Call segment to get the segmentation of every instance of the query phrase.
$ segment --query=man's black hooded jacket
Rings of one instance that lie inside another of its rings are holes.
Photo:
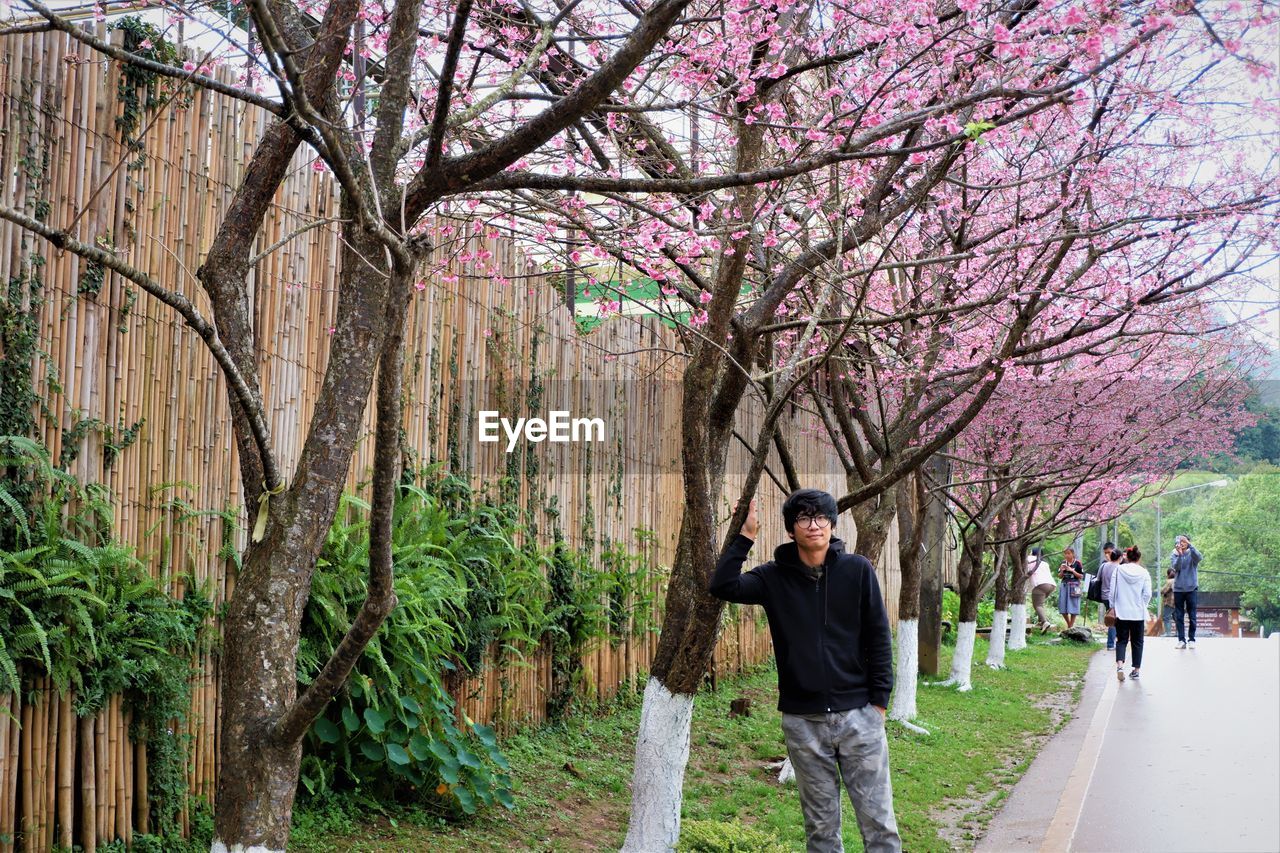
[[[777,547],[773,560],[743,574],[741,567],[754,543],[740,534],[733,539],[718,562],[709,589],[712,595],[729,602],[764,605],[774,647],[779,679],[779,711],[796,714],[845,711],[871,704],[887,709],[893,683],[891,637],[887,614],[874,569],[865,557],[845,553],[843,540],[832,538],[822,571],[804,567],[794,541]]]

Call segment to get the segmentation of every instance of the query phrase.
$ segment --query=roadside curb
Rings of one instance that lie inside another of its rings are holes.
[[[1002,853],[1006,851],[1065,850],[1074,834],[1115,696],[1114,653],[1100,648],[1091,659],[1085,674],[1081,697],[1070,722],[1046,742],[974,849],[980,853]],[[1091,733],[1097,741],[1088,759],[1081,753]],[[1066,833],[1065,840],[1050,844],[1050,840]]]

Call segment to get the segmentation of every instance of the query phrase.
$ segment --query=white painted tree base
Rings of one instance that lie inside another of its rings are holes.
[[[908,730],[918,734],[927,735],[931,734],[929,730],[921,726],[906,720],[896,720],[895,722]]]
[[[795,784],[795,776],[793,767],[788,756],[784,761],[779,771],[778,778],[779,784]]]
[[[1007,647],[1010,652],[1027,648],[1027,604],[1012,604],[1009,611],[1011,619],[1011,630]]]
[[[949,676],[945,681],[933,682],[931,686],[955,686],[958,692],[967,692],[972,689],[971,678],[972,660],[976,636],[976,622],[962,622],[958,625],[956,645],[952,660]]]
[[[928,734],[928,730],[908,722],[918,714],[916,701],[918,678],[918,641],[919,625],[918,620],[899,620],[896,635],[897,648],[896,663],[895,688],[891,707],[888,714],[888,718],[900,723],[905,727],[918,733]]]
[[[650,678],[644,694],[633,775],[631,813],[628,831],[621,853],[663,853],[674,849],[679,839],[683,780],[689,755],[691,722],[694,698],[690,695],[672,694],[656,679]]]
[[[1006,644],[1005,637],[1008,612],[1003,610],[996,610],[993,614],[993,623],[990,636],[988,657],[985,662],[988,667],[994,669],[1004,669],[1005,648]]]
[[[215,838],[211,843],[210,853],[285,853],[285,850],[277,850],[260,845],[246,846],[237,843],[228,847],[225,843],[220,840]]]

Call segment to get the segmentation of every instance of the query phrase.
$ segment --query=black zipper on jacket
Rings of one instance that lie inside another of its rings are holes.
[[[816,582],[815,587],[817,594],[817,608],[820,612],[815,616],[822,617],[819,626],[820,646],[819,650],[822,663],[824,679],[824,703],[827,713],[831,713],[831,679],[826,650],[825,598],[829,590],[826,583],[829,573],[826,569]]]

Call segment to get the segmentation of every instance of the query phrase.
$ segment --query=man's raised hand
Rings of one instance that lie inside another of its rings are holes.
[[[741,535],[754,541],[757,538],[759,523],[756,501],[755,499],[750,499],[748,512],[740,531]]]

